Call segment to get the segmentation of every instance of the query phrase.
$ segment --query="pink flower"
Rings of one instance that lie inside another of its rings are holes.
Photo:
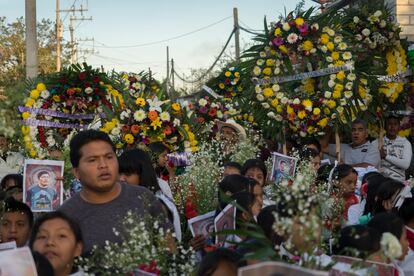
[[[280,37],[276,37],[276,38],[272,40],[273,45],[275,46],[279,46],[283,44],[284,42],[282,38]]]
[[[298,35],[295,33],[291,33],[287,38],[288,43],[292,44],[296,43],[298,39]]]
[[[309,24],[305,23],[300,26],[298,26],[298,29],[302,35],[306,35],[308,33],[309,27],[308,29],[308,25]]]

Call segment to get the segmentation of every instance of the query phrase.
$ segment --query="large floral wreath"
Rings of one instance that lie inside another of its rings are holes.
[[[308,13],[296,16],[289,15],[286,19],[273,24],[265,37],[263,46],[259,52],[253,71],[255,82],[256,98],[267,111],[267,117],[278,122],[293,136],[323,135],[326,126],[350,121],[358,110],[365,108],[371,98],[366,87],[366,81],[358,82],[356,74],[352,70],[354,61],[349,44],[336,25],[321,27]],[[326,70],[317,77],[313,76],[311,71]],[[358,84],[359,88],[358,95],[354,93]],[[297,79],[298,74],[307,72],[311,74],[303,74]]]
[[[112,87],[111,82],[106,75],[84,64],[83,66],[78,65],[74,65],[59,72],[54,74],[43,76],[37,84],[30,85],[28,95],[23,106],[18,107],[22,113],[23,123],[21,130],[27,155],[33,158],[44,158],[49,156],[50,151],[57,150],[61,151],[66,140],[71,132],[86,128],[92,122],[95,117],[104,116],[104,109],[112,109],[111,99],[119,98],[119,92]]]

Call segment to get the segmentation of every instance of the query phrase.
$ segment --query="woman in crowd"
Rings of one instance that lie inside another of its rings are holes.
[[[58,211],[55,212],[47,213],[37,219],[33,227],[32,235],[29,244],[31,249],[38,252],[46,257],[52,265],[56,276],[79,275],[84,275],[80,270],[79,272],[74,264],[75,259],[81,255],[83,244],[82,234],[78,224],[64,214]]]
[[[336,192],[335,189],[333,194],[338,193],[339,198],[343,199],[344,208],[343,217],[347,222],[348,218],[348,210],[350,206],[359,203],[358,197],[356,197],[355,192],[357,182],[358,174],[352,166],[346,164],[342,164],[337,166],[334,170],[333,176],[333,180],[336,181],[334,188],[336,188]]]
[[[155,142],[148,145],[149,149],[151,153],[151,157],[153,161],[153,165],[155,169],[158,178],[160,178],[168,182],[169,182],[174,179],[175,175],[175,167],[171,166],[168,162],[168,157],[169,149],[164,143],[160,142]]]

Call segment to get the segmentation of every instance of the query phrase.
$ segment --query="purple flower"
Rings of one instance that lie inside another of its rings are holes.
[[[308,31],[308,25],[309,24],[305,23],[300,26],[298,26],[298,31],[299,29],[300,33],[307,33]]]
[[[200,113],[206,114],[208,112],[208,108],[205,106],[204,106],[199,109]]]
[[[278,46],[282,45],[284,42],[282,38],[281,37],[277,37],[272,40],[273,45]]]

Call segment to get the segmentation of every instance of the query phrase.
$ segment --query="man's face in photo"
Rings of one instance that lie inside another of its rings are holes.
[[[39,185],[41,188],[45,188],[49,186],[50,180],[50,174],[48,173],[43,173],[41,174],[40,174],[38,178],[39,178]]]

